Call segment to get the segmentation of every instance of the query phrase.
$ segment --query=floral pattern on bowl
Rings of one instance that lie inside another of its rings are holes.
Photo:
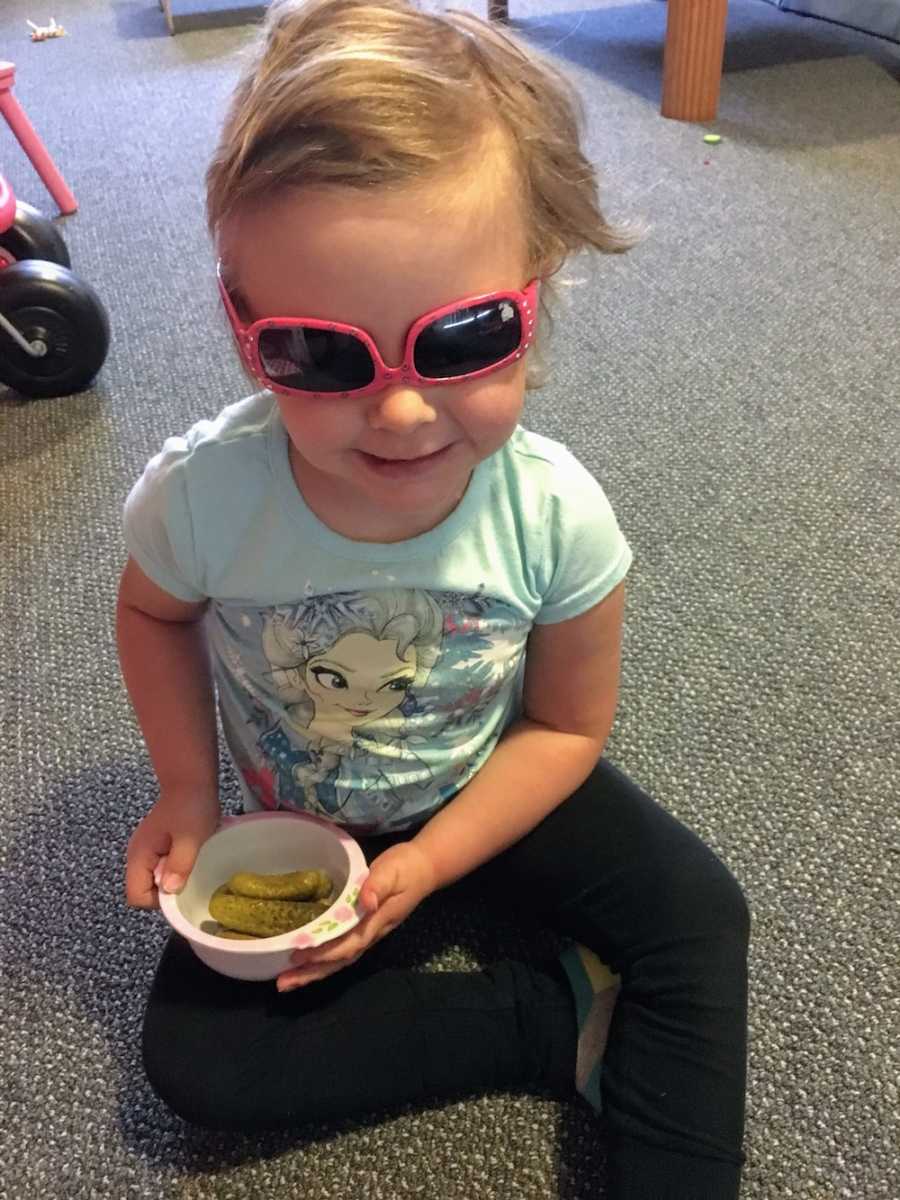
[[[340,903],[335,907],[330,908],[323,916],[310,925],[303,928],[294,940],[294,945],[298,948],[308,948],[316,945],[326,937],[330,940],[356,926],[365,913],[358,903],[359,893],[367,876],[366,872],[357,876],[352,885],[340,898]]]

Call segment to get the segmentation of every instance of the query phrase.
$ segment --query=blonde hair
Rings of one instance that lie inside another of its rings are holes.
[[[580,147],[585,113],[577,91],[555,66],[500,28],[464,11],[425,12],[402,0],[273,0],[235,89],[216,150],[207,171],[207,220],[212,237],[218,241],[225,223],[244,208],[287,189],[314,186],[402,188],[440,179],[468,162],[484,163],[477,149],[498,138],[514,176],[525,233],[528,271],[547,280],[574,252],[590,248],[603,253],[624,252],[642,239],[645,228],[638,223],[610,223],[599,210],[597,172]],[[549,318],[547,285],[541,303]]]

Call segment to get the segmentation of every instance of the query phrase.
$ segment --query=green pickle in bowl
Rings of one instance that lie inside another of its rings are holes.
[[[331,894],[333,885],[329,874],[322,870],[308,870],[281,874],[259,874],[247,872],[238,872],[229,879],[227,884],[229,891],[235,894],[253,898],[288,900],[322,900]]]
[[[318,869],[271,875],[239,871],[213,892],[209,902],[209,914],[220,926],[215,936],[233,939],[271,938],[294,930],[312,921],[325,912],[332,902],[333,883],[327,872]]]

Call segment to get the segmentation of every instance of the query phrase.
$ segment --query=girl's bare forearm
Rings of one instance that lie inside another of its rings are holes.
[[[453,799],[424,825],[410,843],[428,855],[439,889],[456,880],[517,842],[584,782],[601,756],[605,739],[558,731],[523,717],[510,726],[478,773]]]
[[[120,664],[125,684],[149,753],[163,796],[177,793],[218,802],[218,761],[214,693],[208,648],[202,622],[165,621],[122,603],[117,608],[117,638]]]

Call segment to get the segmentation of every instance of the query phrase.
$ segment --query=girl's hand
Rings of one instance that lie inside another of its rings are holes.
[[[180,891],[189,875],[201,846],[215,830],[220,818],[219,799],[202,799],[195,796],[166,796],[160,798],[136,828],[129,841],[126,862],[125,891],[128,904],[141,908],[159,908],[156,874],[161,863],[164,868],[160,882],[166,891]]]
[[[360,901],[368,911],[358,925],[342,937],[317,947],[296,950],[291,958],[299,966],[281,974],[277,980],[278,990],[284,992],[324,978],[356,961],[366,950],[399,925],[435,887],[435,875],[430,859],[411,842],[396,844],[373,860],[368,877],[360,892]]]

